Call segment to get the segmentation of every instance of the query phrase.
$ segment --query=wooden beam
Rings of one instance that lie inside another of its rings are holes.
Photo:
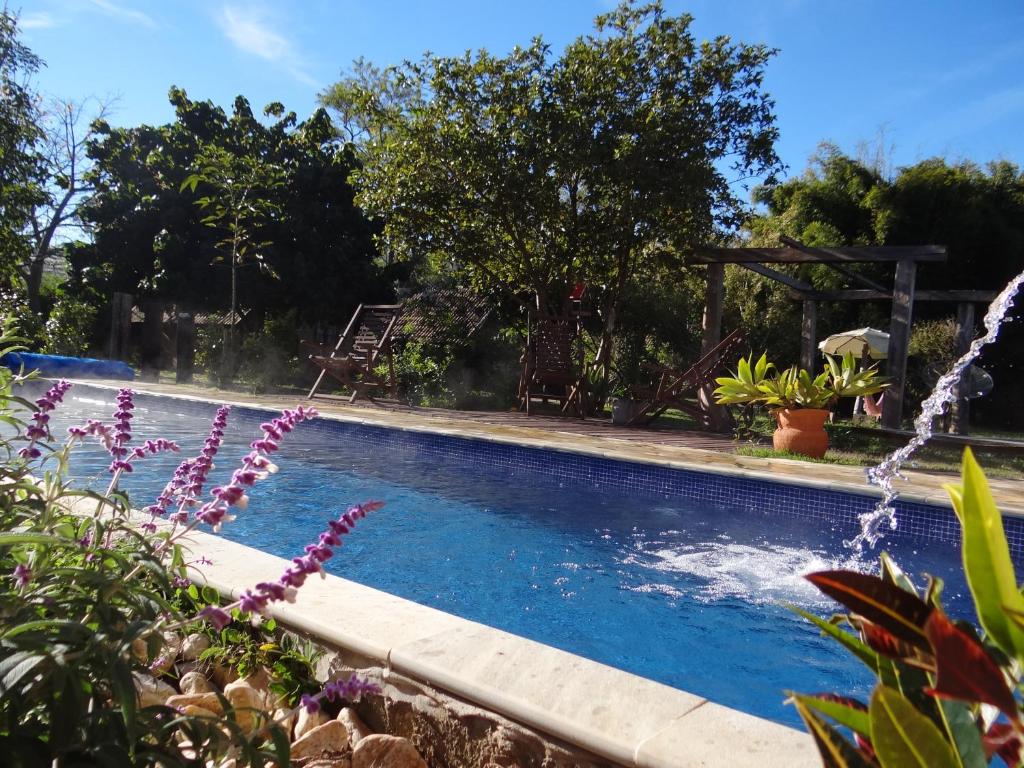
[[[866,277],[837,263],[829,262],[828,266],[837,272],[854,281],[871,289],[879,291],[887,291],[885,287]],[[814,253],[813,249],[805,245],[799,241],[784,234],[780,236],[780,241],[785,245],[796,249],[806,253]]]
[[[127,293],[115,292],[112,297],[111,306],[111,326],[107,352],[109,358],[115,360],[124,360],[129,357],[131,349],[131,331],[133,296]]]
[[[735,263],[739,264],[754,263],[897,263],[901,261],[922,262],[941,262],[947,260],[946,246],[933,245],[913,246],[842,247],[836,248],[807,248],[800,250],[791,247],[775,248],[748,248],[700,247],[686,260],[691,263]]]
[[[801,294],[815,291],[814,287],[810,284],[788,275],[756,263],[743,263],[741,266],[756,273],[788,286]]]
[[[882,425],[888,428],[900,428],[902,418],[910,334],[915,294],[916,264],[913,260],[907,259],[897,263],[892,302],[887,370],[891,383],[885,392],[883,400]]]
[[[176,311],[176,383],[189,383],[193,382],[195,354],[195,323],[194,316],[191,312]]]
[[[800,363],[802,368],[813,374],[816,368],[817,356],[816,336],[817,314],[817,302],[806,299],[803,303],[803,313],[801,327],[801,348]]]
[[[892,293],[888,291],[880,291],[865,289],[845,289],[832,291],[815,291],[807,292],[795,291],[791,294],[792,298],[802,300],[809,299],[819,301],[849,301],[880,300],[887,301],[892,299]],[[989,303],[998,295],[996,291],[964,290],[922,290],[915,293],[915,301],[944,302],[962,303],[966,302],[981,303]]]

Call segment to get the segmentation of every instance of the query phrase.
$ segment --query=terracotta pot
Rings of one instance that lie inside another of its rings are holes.
[[[786,451],[816,458],[823,458],[829,446],[828,436],[824,429],[824,424],[830,414],[829,410],[804,408],[806,409],[780,409],[775,411],[778,427],[773,434],[773,446],[776,451]]]

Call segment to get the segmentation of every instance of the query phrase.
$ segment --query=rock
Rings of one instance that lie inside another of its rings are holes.
[[[332,720],[311,729],[292,744],[290,753],[292,760],[310,757],[319,757],[327,753],[339,753],[349,750],[349,733],[343,724],[336,720]]]
[[[271,676],[269,671],[264,667],[260,667],[259,669],[243,678],[242,681],[248,684],[255,689],[263,691],[269,691],[269,685],[271,681]]]
[[[184,661],[197,661],[202,652],[206,650],[212,645],[209,637],[203,634],[198,633],[194,633],[187,636],[181,645],[180,654]]]
[[[146,641],[141,638],[135,638],[131,644],[132,655],[138,663],[146,664],[148,661],[148,647]]]
[[[411,742],[404,738],[381,734],[372,734],[361,739],[353,751],[352,760],[352,768],[427,768],[427,765]]]
[[[163,705],[168,698],[177,694],[173,687],[163,681],[149,675],[133,672],[134,681],[140,707]]]
[[[221,715],[206,708],[195,705],[187,705],[182,707],[181,711],[183,715],[198,717],[203,717],[211,719],[219,719]]]
[[[179,684],[182,694],[198,694],[214,692],[215,689],[212,683],[201,673],[197,671],[191,671],[184,674],[179,680]]]
[[[343,756],[320,758],[313,759],[304,763],[303,768],[351,768],[351,758],[348,754]]]
[[[264,701],[262,693],[240,681],[227,686],[224,691],[224,695],[231,704],[234,710],[236,719],[243,731],[250,732],[255,729],[260,720],[259,713],[264,710]]]
[[[344,724],[349,734],[350,745],[354,748],[360,740],[373,733],[369,727],[361,720],[352,708],[348,707],[343,707],[339,713],[336,719]]]
[[[178,635],[172,632],[165,632],[163,635],[163,643],[149,666],[150,670],[157,674],[161,674],[170,670],[174,664],[180,649],[181,641]]]
[[[169,697],[166,701],[167,706],[178,707],[198,706],[222,716],[224,710],[221,701],[216,693],[210,692],[211,693],[189,694],[176,695]]]
[[[240,679],[236,670],[223,664],[215,664],[212,668],[211,675],[214,682],[219,688],[224,689],[229,684]]]
[[[272,714],[273,721],[282,728],[289,738],[291,738],[296,719],[295,711],[290,708],[280,708],[274,710]]]
[[[311,713],[304,708],[300,708],[297,717],[294,729],[294,739],[298,740],[309,731],[327,722],[328,718],[319,710]]]

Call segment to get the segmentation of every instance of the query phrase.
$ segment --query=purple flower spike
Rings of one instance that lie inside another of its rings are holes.
[[[49,429],[50,414],[63,400],[64,396],[72,385],[65,380],[60,380],[51,387],[42,397],[35,401],[38,410],[30,416],[33,423],[26,428],[25,436],[30,440],[29,445],[19,450],[18,454],[21,458],[30,460],[41,457],[41,452],[35,445],[37,441],[48,439],[52,436]]]
[[[303,694],[300,701],[300,706],[310,713],[317,713],[320,709],[319,698],[307,694]]]
[[[199,616],[209,621],[214,628],[219,631],[232,622],[231,616],[226,611],[214,606],[207,606],[200,612]]]
[[[22,564],[18,564],[13,571],[13,577],[14,577],[18,588],[23,588],[28,584],[32,577],[32,573],[30,568]]]

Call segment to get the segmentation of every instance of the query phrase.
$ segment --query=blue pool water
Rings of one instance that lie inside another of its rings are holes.
[[[371,446],[322,421],[301,426],[287,438],[278,457],[281,471],[256,487],[249,507],[221,531],[226,537],[286,558],[295,557],[346,504],[379,498],[387,505],[362,522],[327,568],[337,575],[617,667],[791,726],[799,722],[792,708],[783,705],[784,690],[868,693],[872,681],[866,670],[781,604],[788,601],[826,617],[837,607],[800,578],[802,573],[835,567],[873,568],[875,558],[858,559],[841,542],[853,533],[849,526],[782,514],[751,513],[633,492],[562,486],[542,473],[474,466],[409,445]],[[199,452],[215,407],[161,398],[140,398],[134,423],[136,440],[164,436],[178,441],[184,452],[146,459],[124,483],[136,507],[150,503],[182,456]],[[946,579],[945,604],[952,616],[974,618],[953,544],[905,539],[888,541],[887,548],[920,583],[927,572]],[[265,416],[244,409],[233,412],[215,475],[222,479],[236,466]],[[92,389],[73,390],[55,422],[58,429],[92,418],[108,418],[113,409],[113,393]],[[73,472],[102,490],[108,456],[96,446],[78,451]]]

